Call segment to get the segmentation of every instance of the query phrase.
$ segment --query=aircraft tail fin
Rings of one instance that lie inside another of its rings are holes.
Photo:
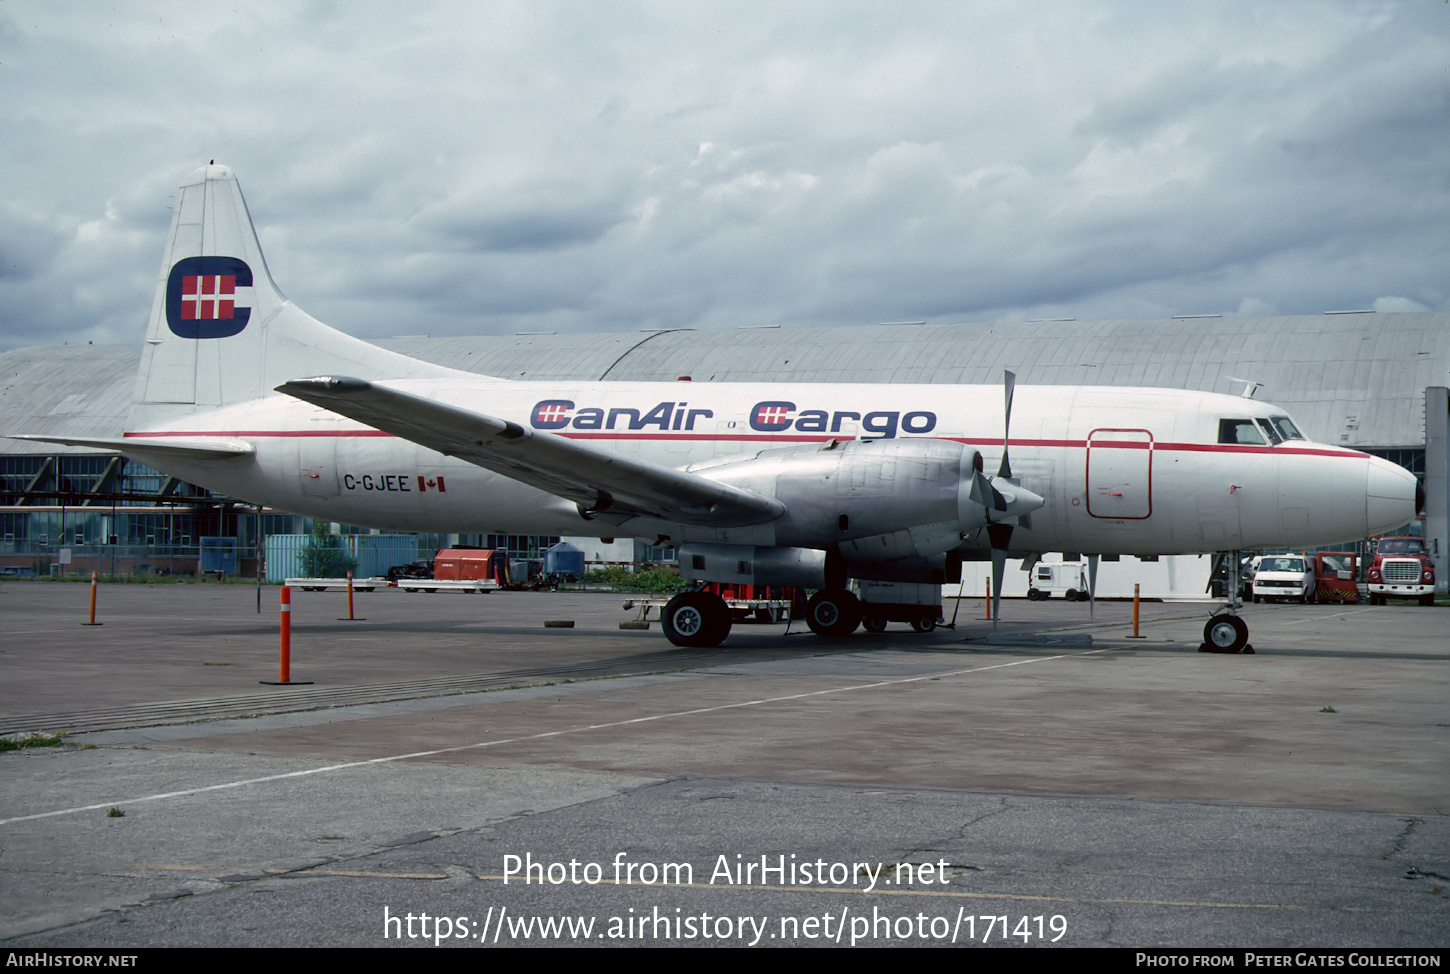
[[[155,293],[128,428],[134,432],[156,428],[169,420],[269,396],[277,385],[292,378],[334,371],[374,378],[424,377],[451,371],[381,349],[325,326],[290,302],[272,280],[238,181],[229,167],[212,164],[191,172],[179,189]]]

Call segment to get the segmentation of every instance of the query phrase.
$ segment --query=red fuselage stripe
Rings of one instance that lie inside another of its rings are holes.
[[[1095,439],[1091,442],[1092,449],[1125,449],[1165,451],[1279,455],[1300,455],[1351,458],[1367,457],[1365,453],[1329,448],[1157,442]],[[644,433],[615,432],[595,433],[549,431],[554,435],[580,440],[617,440],[752,442],[824,442],[849,439],[842,436],[827,435]],[[393,434],[378,430],[177,430],[146,432],[127,432],[122,436],[132,438],[197,437],[247,438],[396,438]],[[1013,445],[1025,448],[1087,448],[1088,440],[1020,439],[1009,441]],[[899,439],[941,439],[973,446],[995,447],[1001,443],[999,439],[970,437],[899,437]]]

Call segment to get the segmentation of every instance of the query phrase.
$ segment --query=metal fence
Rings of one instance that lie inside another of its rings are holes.
[[[350,558],[356,559],[358,566],[354,573],[358,578],[385,575],[389,568],[419,560],[419,537],[411,534],[369,534],[365,535],[338,535],[337,539]],[[268,582],[281,582],[288,578],[302,575],[302,553],[313,542],[310,534],[269,535],[265,545],[265,577]]]

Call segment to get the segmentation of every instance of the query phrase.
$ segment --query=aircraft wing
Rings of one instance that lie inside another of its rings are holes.
[[[606,520],[646,515],[684,524],[724,527],[752,525],[772,521],[783,515],[786,508],[777,500],[676,469],[610,454],[584,443],[360,379],[326,376],[284,382],[277,390],[449,456],[454,456],[574,502],[585,516],[603,515]]]

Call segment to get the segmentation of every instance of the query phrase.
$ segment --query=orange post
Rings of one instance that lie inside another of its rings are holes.
[[[347,607],[348,613],[346,617],[339,617],[339,621],[366,621],[366,620],[355,616],[354,605],[354,594],[355,590],[353,572],[349,571],[347,574]]]
[[[991,597],[992,593],[991,580],[988,576],[985,580],[986,589],[985,610],[985,619],[989,621],[992,619]]]
[[[89,605],[89,615],[88,622],[83,624],[87,626],[97,626],[102,624],[96,622],[96,612],[98,588],[98,573],[94,570],[91,574]]]
[[[279,657],[279,678],[275,681],[262,680],[258,682],[267,685],[299,685],[312,684],[310,680],[293,681],[290,677],[291,597],[290,587],[283,585],[280,590],[280,634]]]
[[[291,611],[290,587],[283,585],[280,590],[280,635],[279,682],[285,684],[290,682],[290,645]]]
[[[1132,635],[1128,638],[1138,639],[1145,638],[1139,634],[1140,612],[1140,584],[1135,582],[1133,602],[1133,630]]]

